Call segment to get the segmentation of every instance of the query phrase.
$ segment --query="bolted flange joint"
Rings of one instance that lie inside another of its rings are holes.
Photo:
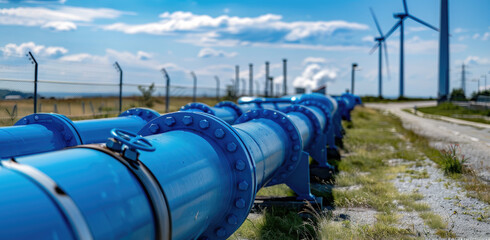
[[[285,156],[285,160],[281,166],[277,170],[271,179],[267,186],[271,186],[285,182],[290,174],[295,170],[299,163],[302,151],[302,140],[299,131],[294,124],[288,117],[287,115],[279,111],[270,109],[253,109],[255,110],[250,110],[242,115],[241,117],[236,120],[235,124],[238,124],[246,122],[257,119],[266,119],[271,120],[280,126],[284,131],[288,137],[287,146],[287,151]]]
[[[131,116],[135,116],[139,117],[147,122],[148,122],[160,116],[161,115],[157,112],[151,109],[145,108],[132,108],[123,112],[118,116],[120,117]]]
[[[233,180],[232,186],[235,186],[229,199],[227,206],[231,206],[222,214],[217,219],[211,220],[208,227],[198,239],[225,239],[238,229],[240,225],[244,222],[252,206],[256,191],[256,187],[255,164],[248,150],[234,128],[223,120],[215,116],[199,112],[191,112],[183,111],[166,114],[155,119],[142,128],[138,134],[145,136],[173,131],[187,131],[198,135],[204,138],[225,156],[222,160],[224,165],[229,167],[229,171]],[[156,128],[156,132],[152,131]]]
[[[185,105],[180,108],[180,111],[184,111],[191,112],[197,110],[201,111],[208,114],[215,115],[215,113],[213,109],[209,106],[203,103],[195,102],[193,103],[189,103]]]

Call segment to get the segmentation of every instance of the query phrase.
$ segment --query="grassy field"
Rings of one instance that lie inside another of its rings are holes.
[[[362,96],[361,99],[363,103],[381,103],[400,102],[421,101],[430,101],[435,99],[429,98],[406,98],[408,97],[393,99],[381,98],[373,96]]]
[[[38,112],[56,112],[64,115],[73,120],[113,117],[118,115],[119,101],[117,97],[101,97],[99,98],[87,98],[65,99],[40,99],[38,103]],[[8,126],[13,124],[22,117],[33,113],[33,99],[26,99],[24,100],[6,100],[0,101],[0,126]],[[193,101],[191,97],[171,97],[169,104],[169,112],[176,111],[182,106]],[[123,111],[133,107],[145,107],[139,97],[127,97],[123,99]],[[156,97],[154,104],[151,108],[161,113],[165,113],[165,99]],[[213,107],[217,102],[215,98],[198,98],[197,101],[205,103]],[[17,111],[13,113],[14,106],[17,106]]]
[[[404,129],[398,119],[392,116],[384,115],[374,110],[366,108],[357,108],[353,112],[353,123],[345,123],[346,132],[344,157],[339,164],[339,173],[333,181],[332,201],[331,206],[333,210],[314,210],[308,207],[302,211],[313,217],[303,218],[294,210],[277,208],[265,209],[263,213],[249,217],[237,232],[228,239],[405,239],[420,238],[411,229],[400,227],[401,210],[415,213],[431,228],[441,237],[453,237],[452,233],[447,229],[447,223],[439,216],[431,211],[430,206],[422,201],[423,196],[417,192],[409,193],[399,193],[391,181],[400,173],[407,174],[415,178],[427,178],[427,172],[417,172],[407,169],[405,165],[394,165],[389,163],[389,159],[403,159],[413,165],[421,164],[426,157],[433,159],[440,159],[442,153],[423,144],[422,140],[411,132]],[[368,224],[356,224],[348,220],[341,220],[334,216],[335,210],[346,209],[358,209],[360,208],[375,211],[375,221]],[[283,196],[291,195],[291,191],[287,187],[280,185],[261,190],[260,195]],[[322,193],[313,192],[318,195]]]
[[[417,110],[423,113],[437,115],[450,117],[470,121],[482,123],[490,124],[490,121],[483,118],[484,117],[490,117],[490,109],[486,110],[473,110],[458,106],[451,103],[443,103],[433,107],[429,107],[417,108]]]

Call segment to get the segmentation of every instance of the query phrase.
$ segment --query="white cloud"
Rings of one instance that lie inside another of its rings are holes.
[[[173,35],[180,34],[184,36],[184,41],[198,45],[217,46],[215,45],[226,46],[249,45],[255,43],[275,43],[298,44],[309,44],[316,43],[323,40],[328,41],[333,41],[340,39],[344,40],[350,38],[344,37],[355,31],[368,30],[368,25],[352,22],[348,22],[339,20],[335,21],[306,21],[286,22],[282,20],[282,16],[273,14],[267,14],[256,17],[237,17],[225,15],[214,17],[207,15],[197,15],[190,12],[184,12],[179,11],[171,13],[167,12],[160,15],[161,20],[157,22],[152,22],[144,24],[136,24],[116,23],[102,27],[106,30],[118,31],[130,34],[137,34],[141,33],[157,35]]]
[[[466,29],[460,28],[456,28],[456,30],[455,28],[453,32],[457,34],[458,33],[462,33],[468,31]]]
[[[322,63],[327,63],[327,59],[319,57],[308,57],[303,60],[303,65],[307,65],[315,63],[319,64],[318,63],[324,64]]]
[[[489,65],[490,63],[490,59],[486,58],[482,58],[477,56],[468,56],[464,61],[465,64],[472,65]]]
[[[200,58],[220,57],[234,57],[238,54],[235,52],[226,52],[221,50],[217,50],[212,48],[204,48],[199,51],[198,56]]]
[[[97,19],[114,19],[126,13],[114,9],[100,8],[96,9],[77,7],[69,7],[63,6],[53,9],[42,7],[28,7],[6,8],[0,8],[0,25],[39,26],[43,28],[46,28],[57,31],[67,31],[76,29],[78,23],[87,23],[92,22]]]
[[[475,33],[472,38],[476,40],[477,39],[481,36],[480,35],[479,33]]]
[[[404,44],[404,48],[405,54],[426,54],[437,53],[439,44],[437,40],[424,40],[417,36],[413,37],[405,40]],[[386,42],[389,48],[389,52],[399,52],[399,40],[391,40]],[[451,44],[450,47],[451,52],[460,52],[466,49],[466,45],[462,44]]]
[[[481,40],[486,41],[490,38],[490,32],[485,32],[482,37]]]
[[[366,35],[368,36],[364,36],[362,39],[363,42],[374,42],[374,37],[370,35]]]
[[[147,69],[158,70],[165,66],[153,59],[154,54],[142,51],[138,51],[136,54],[126,51],[119,51],[112,49],[106,49],[105,55],[94,55],[86,53],[82,53],[69,55],[64,56],[60,58],[61,61],[72,62],[94,63],[99,64],[111,64],[116,61],[121,64],[122,68],[142,68]]]
[[[48,57],[59,57],[67,53],[68,50],[62,47],[54,46],[49,46],[47,47],[43,45],[37,45],[33,42],[27,42],[19,45],[12,43],[7,44],[3,47],[0,47],[0,51],[2,52],[3,56],[21,56],[25,55],[30,50],[35,56]]]
[[[417,27],[410,27],[408,28],[408,32],[419,32],[428,30],[428,28],[424,26],[421,26]]]
[[[338,75],[338,69],[332,68],[327,66],[323,64],[315,63],[311,63],[306,66],[301,75],[295,78],[293,82],[294,87],[306,88],[311,90],[316,89],[330,82],[334,82]],[[309,58],[305,59],[306,60]]]
[[[66,21],[51,21],[53,22],[49,22],[43,25],[42,24],[42,28],[47,28],[51,30],[58,31],[67,31],[76,30],[77,28],[76,24],[72,22]]]

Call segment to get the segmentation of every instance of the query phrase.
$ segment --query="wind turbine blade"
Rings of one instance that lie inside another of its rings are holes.
[[[383,34],[377,19],[374,12],[372,8],[370,6],[370,10],[376,26],[378,31],[381,36],[383,36]]]
[[[408,15],[408,17],[419,23],[428,27],[436,31],[439,31],[439,29],[423,21],[422,20],[415,17],[411,15]]]
[[[387,45],[385,41],[383,41],[383,45],[385,52],[384,50],[385,54],[385,60],[386,64],[387,76],[390,81],[391,76],[390,75],[390,70],[389,65],[388,52]]]
[[[406,2],[406,0],[403,0],[403,4],[404,8],[406,14],[408,14],[408,10]]]
[[[375,44],[371,50],[369,52],[370,56],[374,51],[376,51],[379,46],[379,43],[378,43],[376,44]]]
[[[401,22],[401,20],[397,22],[387,33],[384,37],[386,39],[400,26]]]

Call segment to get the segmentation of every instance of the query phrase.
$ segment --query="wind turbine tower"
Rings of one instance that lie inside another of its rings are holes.
[[[399,26],[400,28],[400,68],[399,72],[400,76],[399,75],[400,81],[400,86],[399,94],[400,98],[404,97],[404,21],[407,17],[419,23],[436,31],[439,31],[439,29],[425,22],[420,19],[413,16],[413,15],[409,14],[406,2],[406,0],[403,0],[404,12],[402,13],[395,13],[393,17],[399,19],[397,23],[393,26],[387,34],[386,33],[385,39],[389,37]]]
[[[438,101],[447,101],[449,94],[449,52],[449,27],[448,4],[448,0],[441,0],[440,21],[440,30],[441,28],[439,39],[439,73],[438,96]]]
[[[375,15],[374,11],[370,8],[371,13],[375,23],[378,31],[380,35],[380,37],[376,37],[374,40],[377,42],[373,48],[371,49],[370,54],[371,54],[378,49],[379,58],[378,61],[378,94],[379,98],[382,98],[382,49],[384,46],[386,58],[385,60],[387,65],[387,71],[389,71],[388,58],[388,53],[385,38],[383,35],[382,31]]]

